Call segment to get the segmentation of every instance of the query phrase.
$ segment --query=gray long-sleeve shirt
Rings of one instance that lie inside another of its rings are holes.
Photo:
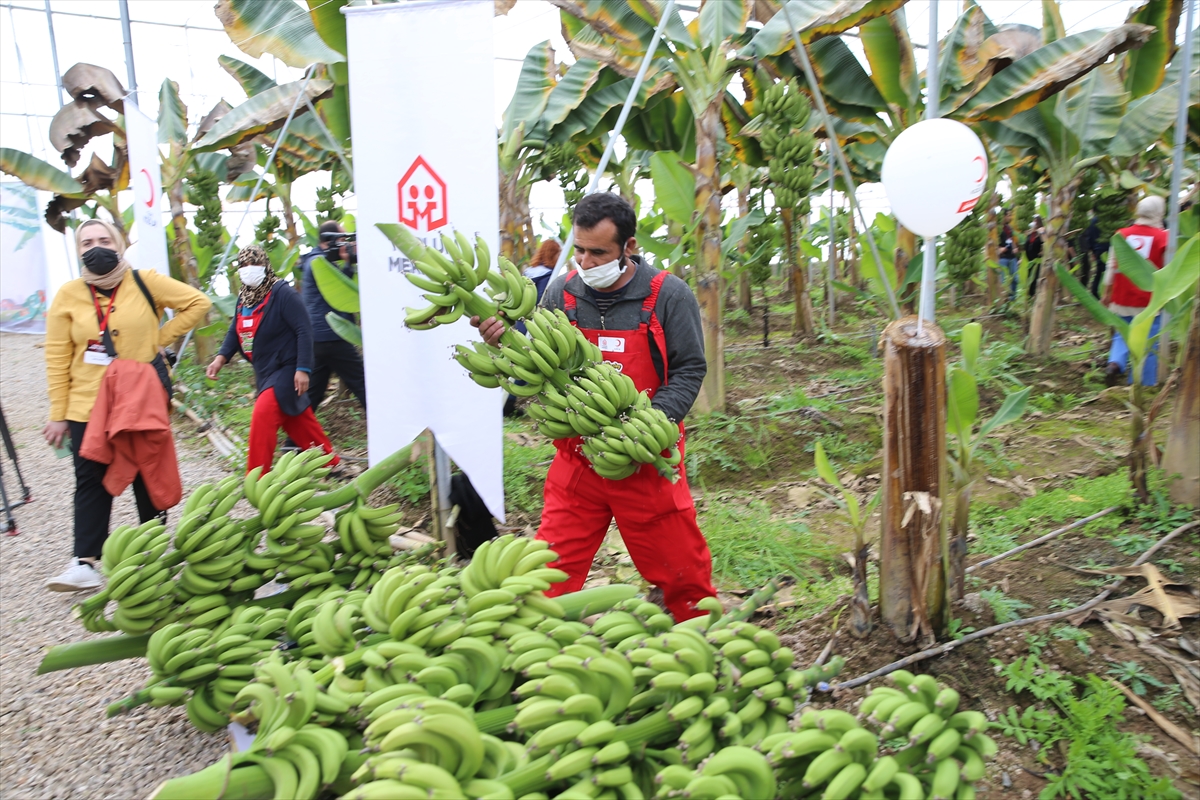
[[[697,301],[686,282],[669,273],[662,283],[654,310],[664,330],[666,345],[666,383],[656,393],[652,404],[673,420],[681,422],[692,407],[707,371],[700,313]],[[551,309],[564,309],[564,290],[576,298],[578,325],[583,329],[636,330],[641,322],[641,307],[650,293],[652,279],[661,271],[633,256],[638,271],[617,300],[602,317],[586,285],[577,274],[568,281],[562,275],[550,283],[542,299],[542,306]],[[663,355],[651,338],[650,350],[660,380],[664,375]]]

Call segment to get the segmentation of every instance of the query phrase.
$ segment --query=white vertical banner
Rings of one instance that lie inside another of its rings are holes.
[[[502,422],[497,392],[477,386],[451,357],[453,345],[479,338],[467,319],[429,331],[412,331],[403,326],[404,308],[427,306],[419,290],[403,277],[413,266],[376,227],[376,223],[403,223],[428,245],[441,249],[440,234],[460,230],[473,239],[478,232],[487,240],[493,254],[498,253],[498,171],[494,89],[493,0],[415,0],[387,5],[346,7],[350,101],[353,136],[361,315],[368,401],[369,460],[374,464],[410,442],[427,426],[469,479],[494,516],[504,520]]]
[[[164,275],[170,275],[163,218],[160,208],[162,191],[157,124],[131,103],[125,103],[125,119],[130,171],[130,183],[134,193],[134,218],[137,234],[135,268],[153,270]]]

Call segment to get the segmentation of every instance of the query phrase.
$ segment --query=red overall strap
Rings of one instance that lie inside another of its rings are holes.
[[[567,316],[570,322],[577,327],[577,301],[574,295],[566,291],[566,284],[577,274],[577,270],[573,270],[565,275],[563,292],[564,298],[564,312]]]
[[[654,311],[662,284],[668,275],[667,271],[660,271],[652,280],[650,293],[647,297],[642,308],[642,324],[648,325],[651,338],[659,350],[663,363],[663,371],[662,384],[666,385],[668,381],[668,371],[665,332],[658,317]]]

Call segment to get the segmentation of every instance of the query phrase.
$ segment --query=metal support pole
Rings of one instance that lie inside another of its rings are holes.
[[[452,558],[457,552],[456,531],[451,519],[452,511],[450,500],[451,474],[450,460],[448,455],[436,440],[436,436],[430,430],[429,439],[432,445],[432,465],[431,498],[433,505],[433,526],[436,537],[445,543],[445,557]]]
[[[138,105],[137,94],[137,87],[131,37],[131,31],[128,0],[119,0],[119,6],[128,81],[128,94],[127,99]]]
[[[859,217],[865,235],[876,264],[880,266],[879,273],[880,281],[885,290],[889,307],[894,317],[898,319],[901,315],[892,286],[883,269],[879,252],[868,222],[857,200],[852,174],[847,161],[838,141],[831,117],[824,101],[813,67],[788,10],[789,2],[784,2],[781,8],[793,39],[795,49],[817,108],[822,117],[829,142],[836,157],[847,187],[847,195],[852,207]]]
[[[616,140],[622,131],[647,72],[666,24],[674,10],[675,0],[667,0],[646,52],[615,125],[609,136],[609,140],[587,189],[585,195],[595,192],[612,155]],[[574,232],[572,227],[564,241],[558,261],[550,277],[551,282],[561,273],[572,252]]]
[[[940,84],[938,70],[938,59],[937,0],[930,0],[928,41],[929,45],[927,63],[926,98],[927,102],[925,119],[930,120],[940,117]],[[919,305],[918,336],[925,321],[934,322],[936,303],[937,237],[927,237],[923,241],[924,257]]]
[[[50,0],[44,0],[44,6],[48,29],[51,54],[56,83],[59,90],[60,102],[65,104],[70,100],[63,87],[57,52],[55,30],[54,28],[53,17],[50,6]]]
[[[1169,263],[1176,253],[1179,230],[1180,203],[1179,198],[1184,161],[1184,145],[1186,138],[1192,47],[1194,34],[1193,25],[1194,0],[1183,0],[1187,6],[1185,18],[1185,35],[1182,56],[1180,83],[1180,95],[1175,130],[1170,187],[1168,195],[1168,240],[1163,263]],[[1172,369],[1170,328],[1171,316],[1165,309],[1162,314],[1158,364],[1158,382],[1165,383]]]
[[[827,158],[829,162],[829,170],[828,185],[830,198],[829,209],[830,218],[829,225],[829,254],[827,287],[828,323],[831,329],[836,323],[836,304],[834,284],[836,277],[836,255],[837,251],[836,228],[836,221],[834,205],[835,164],[831,147],[827,147]]]
[[[1190,86],[1191,58],[1195,32],[1193,28],[1193,15],[1195,10],[1196,0],[1184,0],[1186,7],[1185,20],[1185,36],[1181,55],[1180,94],[1175,129],[1170,186],[1168,197],[1168,240],[1165,255],[1165,263],[1169,262],[1176,252],[1179,229],[1180,210],[1178,201],[1184,167],[1184,147],[1186,140]]]

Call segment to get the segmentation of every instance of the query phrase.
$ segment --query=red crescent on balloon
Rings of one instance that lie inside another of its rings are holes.
[[[148,186],[148,197],[146,204],[148,208],[153,208],[155,200],[154,183],[147,169],[140,170],[141,174],[145,176]]]
[[[982,182],[986,178],[987,174],[987,168],[985,159],[981,156],[977,156],[972,159],[972,161],[979,161],[981,168],[981,175],[976,182]]]

